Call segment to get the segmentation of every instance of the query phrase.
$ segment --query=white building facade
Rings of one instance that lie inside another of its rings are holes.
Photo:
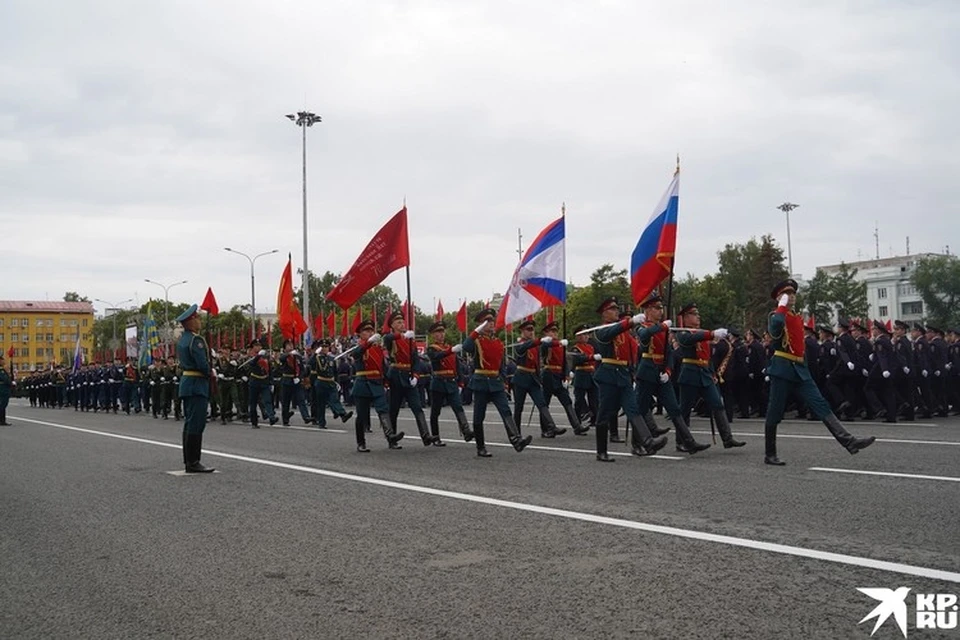
[[[865,282],[867,289],[868,315],[870,319],[912,322],[922,321],[926,310],[921,297],[910,279],[919,261],[938,254],[925,253],[920,254],[868,260],[846,263],[847,268],[858,270],[855,279],[859,282]],[[838,275],[841,264],[818,267],[831,276]]]

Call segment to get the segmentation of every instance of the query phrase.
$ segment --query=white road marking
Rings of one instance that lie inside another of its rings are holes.
[[[895,477],[913,479],[943,481],[956,482],[960,482],[960,477],[938,476],[915,474],[911,474],[892,472],[887,472],[863,470],[842,469],[830,468],[812,467],[807,470],[815,471],[839,473],[891,477]]]
[[[960,584],[960,573],[924,567],[749,539],[665,526],[543,506],[516,502],[404,483],[228,453],[206,450],[203,455],[223,458],[365,484],[537,514],[670,536],[840,564],[932,579]],[[180,445],[59,424],[25,419],[29,422],[77,432],[171,448],[180,448]]]
[[[946,441],[924,440],[900,439],[881,437],[877,437],[876,442],[881,443],[915,444],[930,445],[960,446],[960,441]],[[822,435],[813,435],[783,434],[778,432],[777,439],[807,439],[836,441],[832,436]],[[753,433],[749,432],[735,431],[734,437],[757,437],[761,438],[765,437],[763,433]],[[691,430],[692,433],[709,435],[710,431]]]

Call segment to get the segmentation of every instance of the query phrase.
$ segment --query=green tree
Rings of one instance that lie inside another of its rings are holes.
[[[858,282],[856,278],[859,269],[849,267],[846,263],[841,263],[837,274],[830,279],[830,302],[836,305],[839,314],[844,317],[868,317],[869,311],[865,282]]]
[[[960,273],[960,261],[952,255],[926,257],[920,261],[911,277],[911,282],[915,285],[923,300],[926,318],[932,323],[947,327],[960,322]]]
[[[91,302],[86,296],[81,297],[77,292],[69,291],[64,294],[63,301],[68,302]]]
[[[833,302],[833,280],[823,269],[817,269],[814,276],[803,289],[804,306],[808,312],[814,316],[818,323],[833,324]]]
[[[740,317],[732,319],[746,327],[761,327],[766,325],[766,319],[773,306],[770,297],[770,292],[777,283],[788,277],[783,251],[774,241],[771,235],[763,235],[759,242],[753,237],[746,244],[728,244],[718,254],[720,283],[716,290],[732,292],[732,308],[739,312]]]
[[[567,332],[572,334],[572,329],[580,324],[594,325],[598,323],[599,318],[595,310],[603,300],[611,296],[616,296],[623,306],[630,309],[631,294],[626,269],[616,270],[612,264],[607,263],[595,270],[590,277],[590,282],[588,286],[574,288],[568,292],[566,308],[567,324]],[[538,325],[544,321],[540,320]]]

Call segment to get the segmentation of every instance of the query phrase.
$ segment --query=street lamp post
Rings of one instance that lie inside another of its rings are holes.
[[[158,282],[149,279],[145,279],[145,282],[157,285],[164,290],[165,300],[165,328],[169,335],[170,330],[169,321],[169,289],[188,282],[187,280],[176,282],[169,285],[164,285]],[[164,358],[169,357],[169,338],[164,341]]]
[[[793,277],[792,258],[792,252],[790,230],[790,212],[801,205],[788,202],[786,202],[776,207],[776,208],[782,211],[786,214],[788,249],[788,268],[790,277]]]
[[[95,302],[101,302],[107,305],[104,311],[106,311],[112,308],[114,312],[113,315],[113,337],[111,343],[111,349],[116,353],[117,347],[117,335],[116,316],[121,304],[132,302],[132,299],[128,299],[115,304],[102,299],[95,298]]]
[[[306,129],[322,121],[321,117],[309,111],[301,111],[294,114],[287,114],[286,117],[302,129],[302,178],[303,234],[303,276],[302,283],[304,316],[309,326],[310,323],[309,288],[308,252],[307,227],[307,187],[306,158]]]
[[[224,247],[225,251],[237,254],[246,258],[250,263],[251,293],[251,340],[256,339],[256,324],[255,301],[255,284],[254,265],[257,258],[276,253],[280,250],[276,249],[261,253],[251,258],[248,254],[233,249],[229,247]]]

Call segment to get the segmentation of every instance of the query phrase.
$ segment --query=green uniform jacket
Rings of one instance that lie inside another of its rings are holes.
[[[181,336],[177,344],[177,358],[183,373],[179,382],[179,397],[185,397],[196,396],[209,397],[209,376],[211,371],[209,363],[207,345],[202,337],[186,330]]]
[[[651,342],[656,334],[663,332],[662,323],[655,323],[649,326],[642,326],[637,333],[641,356],[637,368],[637,379],[648,382],[659,383],[661,374],[672,361],[673,348],[667,335],[664,346],[663,360],[659,361],[649,358],[643,358],[642,354],[647,353]]]
[[[9,372],[5,369],[0,369],[0,400],[9,400],[11,394],[12,384]]]
[[[594,339],[595,351],[605,359],[617,359],[615,352],[614,339],[622,333],[631,329],[631,324],[628,318],[610,327],[599,329],[594,333]],[[633,383],[629,367],[605,362],[601,362],[597,368],[594,378],[597,383],[611,385],[619,387],[630,387]]]
[[[702,353],[698,355],[697,350],[699,343],[713,340],[713,331],[696,330],[679,332],[676,337],[679,345],[679,357],[683,359],[704,360],[708,363],[704,366],[689,364],[683,364],[680,371],[679,384],[701,387],[708,387],[714,384],[714,373],[708,349],[705,359]]]
[[[795,382],[813,380],[805,361],[797,362],[774,354],[769,360],[767,368],[767,375]],[[784,341],[786,321],[785,315],[774,311],[768,318],[768,329],[773,339],[773,344],[777,346],[778,350]]]

